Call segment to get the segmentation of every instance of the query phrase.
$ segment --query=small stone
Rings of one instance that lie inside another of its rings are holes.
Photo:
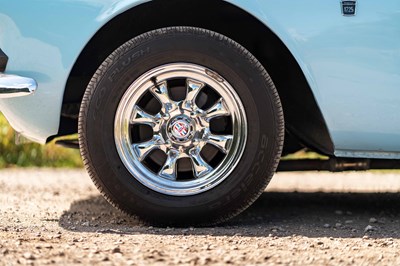
[[[364,233],[365,232],[375,231],[376,229],[376,228],[370,225],[366,226],[366,228],[364,229]]]
[[[87,227],[90,225],[88,221],[83,223],[80,225]]]
[[[373,217],[369,219],[369,222],[372,223],[377,223],[378,220],[375,218]]]
[[[335,214],[339,215],[343,215],[343,211],[339,210],[337,210],[336,209]]]
[[[337,223],[336,222],[335,227],[341,227],[343,225],[341,223]]]
[[[121,239],[118,240],[113,243],[115,245],[124,244],[124,240],[123,242]]]
[[[61,238],[61,234],[57,234],[53,236],[52,235],[51,239],[60,239]]]
[[[125,221],[126,223],[126,220],[121,218],[122,219],[118,219],[116,223],[117,224],[119,225],[124,223]]]
[[[28,260],[35,260],[36,259],[34,255],[28,252],[27,252],[23,254],[23,257]]]
[[[324,224],[324,228],[330,228],[331,227],[330,224]]]
[[[317,245],[323,245],[325,243],[321,241],[319,241],[318,240]]]
[[[353,220],[347,220],[346,219],[345,224],[352,224],[353,222]]]
[[[114,250],[113,248],[111,252],[114,253],[122,253],[120,247],[115,247]]]

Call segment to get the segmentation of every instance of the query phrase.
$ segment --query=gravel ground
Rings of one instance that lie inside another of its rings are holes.
[[[241,215],[228,223],[216,227],[204,228],[156,228],[142,224],[136,220],[121,213],[109,205],[99,194],[83,170],[28,169],[24,170],[0,170],[0,265],[28,264],[33,265],[58,264],[67,265],[83,264],[120,265],[227,265],[273,265],[277,264],[294,265],[369,265],[373,264],[388,265],[400,265],[400,193],[400,174],[388,173],[281,173],[276,175],[268,189],[255,204]]]

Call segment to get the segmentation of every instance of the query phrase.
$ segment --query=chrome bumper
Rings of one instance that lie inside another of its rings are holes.
[[[37,88],[37,84],[35,80],[31,78],[18,76],[16,75],[12,75],[0,73],[0,98],[10,98],[15,97],[26,96],[31,94],[35,92]]]

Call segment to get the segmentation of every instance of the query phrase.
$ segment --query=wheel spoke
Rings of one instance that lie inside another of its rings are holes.
[[[214,169],[201,157],[200,153],[200,149],[197,147],[196,147],[190,150],[190,156],[193,166],[195,178],[199,178],[211,172]]]
[[[230,148],[232,143],[233,137],[232,135],[217,135],[211,134],[208,136],[207,143],[208,143],[213,145],[226,154]]]
[[[186,95],[186,101],[191,103],[193,104],[197,96],[200,91],[204,86],[204,84],[190,79],[188,79],[186,83],[187,94]]]
[[[138,106],[136,105],[134,108],[131,118],[131,121],[129,121],[133,124],[144,124],[149,125],[156,131],[158,131],[158,127],[155,126],[158,126],[160,123],[160,121],[159,121],[161,118],[160,114],[152,115],[149,114]]]
[[[162,168],[159,173],[159,175],[165,178],[172,180],[176,180],[177,176],[177,161],[179,157],[179,152],[171,149],[172,150],[169,150],[167,154],[167,158]]]
[[[208,122],[213,118],[220,116],[226,116],[230,115],[230,113],[225,101],[223,98],[220,98],[213,106],[206,111],[205,120]]]
[[[167,86],[167,82],[163,82],[156,85],[152,88],[150,90],[154,96],[162,105],[162,106],[164,113],[166,113],[170,111],[174,105],[172,100],[170,99]]]
[[[162,139],[159,135],[154,135],[152,139],[146,142],[139,143],[131,145],[134,151],[138,157],[139,160],[142,161],[146,158],[149,153],[156,149],[166,150],[164,148],[164,147]]]

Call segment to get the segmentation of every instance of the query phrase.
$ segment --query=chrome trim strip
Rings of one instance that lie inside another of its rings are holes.
[[[0,98],[10,98],[15,97],[26,96],[31,94],[35,92],[37,88],[37,83],[34,79],[26,77],[23,77],[15,75],[4,74],[0,73]]]

